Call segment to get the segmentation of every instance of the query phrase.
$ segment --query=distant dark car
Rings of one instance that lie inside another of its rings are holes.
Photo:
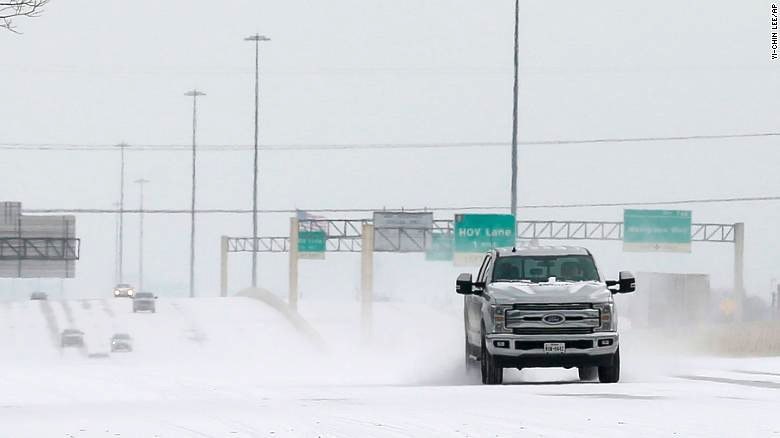
[[[114,297],[128,297],[133,298],[136,292],[134,287],[129,284],[120,283],[114,287],[113,292]]]
[[[153,294],[149,292],[138,292],[133,298],[133,312],[146,311],[156,313],[156,301],[157,297]]]
[[[77,329],[64,329],[61,334],[61,347],[84,347],[84,342],[83,338],[84,334],[83,332]]]
[[[111,352],[130,352],[133,350],[132,339],[129,334],[123,333],[119,333],[112,336],[111,341]]]
[[[46,300],[48,299],[48,295],[44,292],[33,292],[30,296],[30,300]]]

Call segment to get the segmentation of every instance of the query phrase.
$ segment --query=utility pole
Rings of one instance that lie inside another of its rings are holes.
[[[515,0],[514,27],[514,75],[513,98],[513,116],[512,139],[511,162],[511,213],[517,221],[517,185],[518,171],[517,167],[518,155],[517,145],[518,129],[518,79],[519,73],[518,68],[519,62],[519,37],[518,33],[519,29],[519,0]]]
[[[115,241],[115,282],[119,284],[119,228],[120,224],[119,215],[117,212],[115,219],[114,239]],[[119,202],[115,202],[111,204],[118,212],[119,206]]]
[[[125,149],[130,146],[123,142],[115,146],[120,149],[121,160],[120,175],[120,190],[119,213],[119,237],[118,260],[118,267],[119,283],[124,283],[123,272],[123,241],[124,219],[123,220],[124,212],[124,191],[125,185],[124,181],[125,177]]]
[[[252,202],[253,220],[252,262],[251,285],[255,289],[257,286],[257,259],[258,255],[257,250],[258,228],[257,206],[258,194],[258,141],[259,119],[259,43],[262,42],[270,41],[270,38],[256,33],[256,34],[245,38],[244,41],[253,41],[255,44],[255,102],[254,125],[254,148],[253,171],[253,198]]]
[[[191,299],[195,296],[194,289],[194,280],[195,276],[194,272],[195,258],[195,218],[196,196],[196,139],[197,117],[197,98],[206,94],[196,89],[194,89],[185,93],[185,96],[190,96],[193,98],[192,121],[192,167],[191,172],[192,176],[191,191],[191,217],[190,250],[190,269],[189,290]]]
[[[139,278],[138,291],[144,291],[144,261],[144,184],[151,182],[143,178],[133,181],[139,185],[140,194],[139,207]]]

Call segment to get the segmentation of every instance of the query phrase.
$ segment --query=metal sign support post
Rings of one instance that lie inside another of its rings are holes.
[[[289,260],[289,279],[288,304],[291,310],[297,311],[299,294],[298,291],[298,278],[299,256],[299,219],[295,217],[290,219],[290,225]]]
[[[744,223],[734,223],[734,293],[738,296],[743,299],[745,298],[744,279]]]
[[[227,297],[228,285],[228,251],[229,245],[228,243],[230,239],[228,236],[221,236],[220,249],[220,297]]]
[[[361,319],[362,331],[364,340],[370,339],[371,330],[373,291],[373,264],[374,242],[374,226],[371,224],[362,224],[361,267],[361,297],[360,301],[361,307]]]

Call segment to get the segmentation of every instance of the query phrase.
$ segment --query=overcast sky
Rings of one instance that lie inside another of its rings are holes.
[[[137,145],[189,144],[192,102],[182,94],[195,86],[208,94],[199,101],[199,143],[213,145],[251,144],[253,136],[253,46],[242,38],[257,31],[273,39],[261,47],[261,142],[268,145],[505,142],[511,139],[512,1],[414,0],[245,1],[195,2],[53,0],[40,18],[17,20],[21,35],[0,31],[0,143],[103,145],[123,141]],[[520,44],[520,141],[779,132],[780,62],[770,60],[770,3],[766,1],[648,2],[521,1]],[[520,204],[640,201],[778,195],[779,137],[753,139],[544,146],[525,146],[520,151]],[[261,154],[262,208],[350,208],[491,205],[509,205],[509,147],[480,146],[467,148],[322,151],[269,151]],[[17,151],[0,148],[0,199],[22,201],[27,208],[111,207],[118,198],[118,154],[113,151]],[[751,293],[767,294],[773,277],[780,277],[777,221],[780,211],[776,202],[691,205],[694,222],[747,223],[746,283]],[[625,269],[710,273],[716,286],[729,286],[732,272],[730,245],[695,245],[693,254],[671,256],[623,254],[618,244],[592,244],[606,271]],[[147,206],[154,208],[189,208],[189,157],[187,152],[128,151],[128,181],[148,177]],[[199,160],[200,206],[247,208],[251,206],[251,151],[203,151]],[[187,287],[188,218],[167,216],[148,218],[148,283],[176,294]],[[79,216],[77,227],[84,246],[77,279],[68,282],[68,294],[86,296],[104,294],[114,280],[114,216]],[[251,234],[250,217],[211,216],[202,218],[198,236],[198,290],[207,295],[217,294],[218,236]],[[520,218],[622,220],[622,208],[521,209]],[[354,285],[356,258],[336,258],[305,269],[303,287],[330,275]],[[277,290],[287,289],[284,256],[263,256],[262,282]],[[263,215],[261,235],[287,235],[287,215]],[[127,271],[133,276],[136,264],[136,217],[128,217]],[[232,288],[244,285],[248,257],[234,256]],[[382,259],[387,276],[409,263]],[[128,204],[137,203],[137,186],[128,182]],[[449,267],[439,277],[450,280]]]

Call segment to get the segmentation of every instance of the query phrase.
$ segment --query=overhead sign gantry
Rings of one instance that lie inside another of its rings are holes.
[[[227,266],[229,253],[246,252],[290,252],[290,277],[289,302],[294,307],[298,297],[297,278],[300,232],[320,231],[326,235],[325,252],[361,252],[363,297],[370,300],[374,245],[377,240],[381,239],[397,252],[425,252],[428,260],[446,259],[449,246],[444,241],[454,241],[455,220],[432,220],[430,228],[407,230],[402,227],[375,228],[371,219],[303,219],[291,218],[291,237],[262,237],[253,242],[252,238],[223,236],[221,244],[221,295],[227,296],[228,285]],[[521,245],[529,241],[562,240],[574,241],[581,240],[624,241],[624,223],[616,221],[516,221],[514,240]],[[743,269],[744,245],[744,224],[691,223],[689,234],[691,242],[734,244],[734,292],[744,294]],[[409,251],[410,244],[415,244],[416,251]],[[403,239],[412,240],[403,244]]]

